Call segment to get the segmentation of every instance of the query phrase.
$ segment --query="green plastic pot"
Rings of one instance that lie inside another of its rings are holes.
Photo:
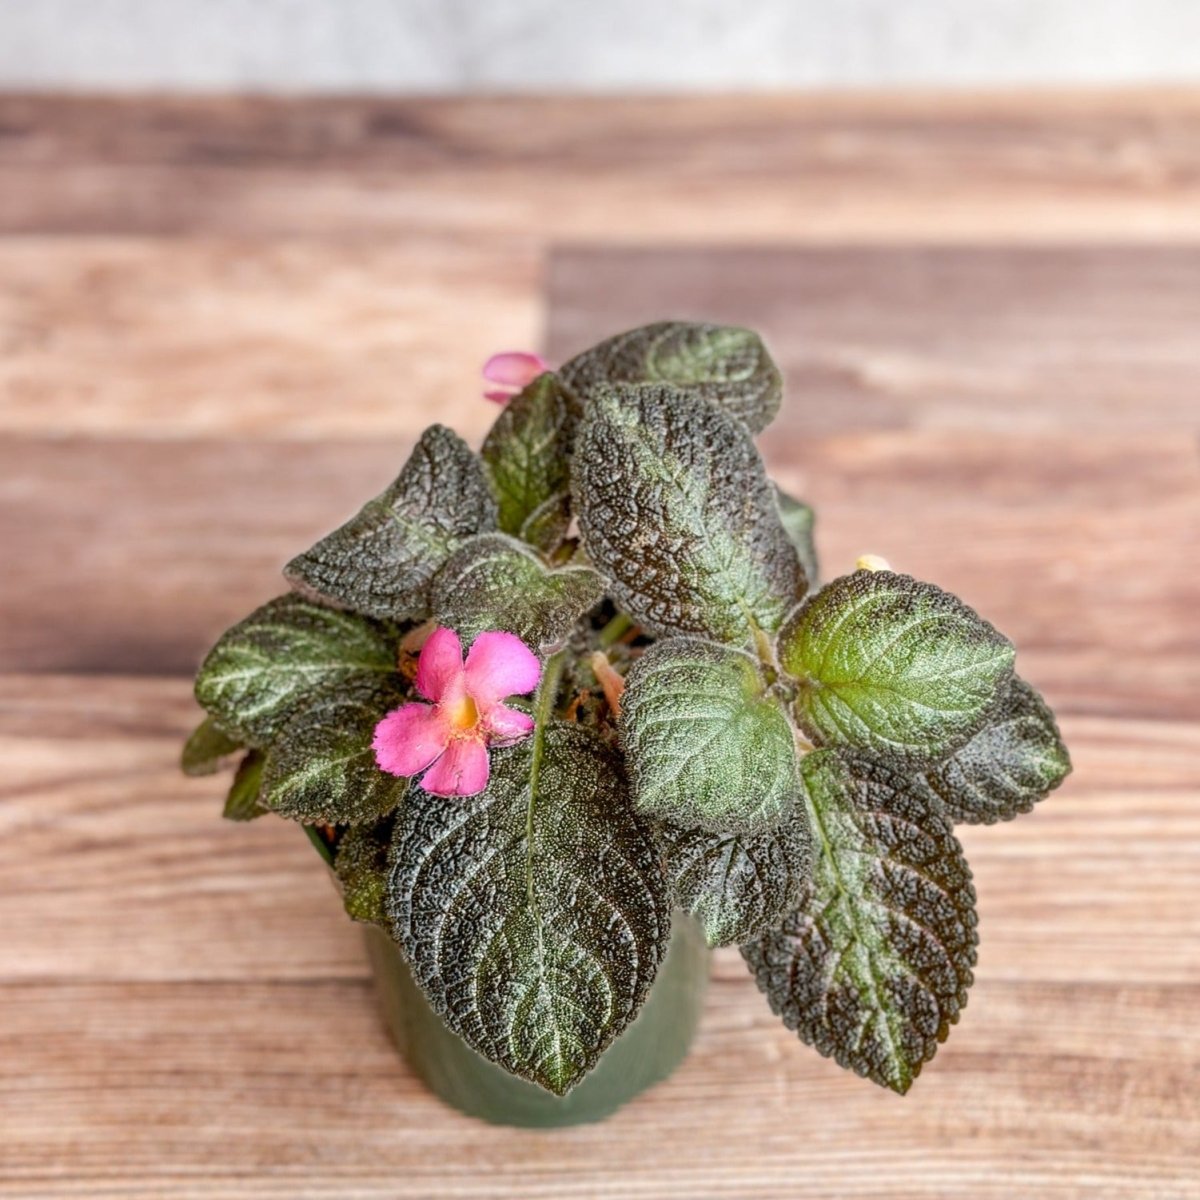
[[[676,914],[668,951],[640,1013],[583,1080],[564,1097],[558,1097],[486,1060],[450,1029],[432,1009],[413,979],[398,947],[381,928],[364,926],[365,940],[386,1025],[401,1055],[432,1092],[460,1112],[497,1124],[537,1128],[563,1126],[601,1120],[645,1090],[668,1077],[686,1056],[698,1025],[708,976],[709,952],[698,924],[683,914]]]

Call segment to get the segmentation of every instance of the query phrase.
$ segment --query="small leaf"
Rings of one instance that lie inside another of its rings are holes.
[[[370,616],[401,621],[424,619],[428,609],[428,585],[436,572],[464,538],[495,528],[496,510],[479,459],[456,433],[436,424],[425,431],[397,480],[383,493],[368,503],[355,517],[288,564],[284,575],[299,591]]]
[[[1011,643],[957,598],[929,584],[887,571],[859,571],[832,582],[801,605],[778,635],[780,664],[800,685],[795,714],[808,733],[825,744],[870,750],[916,762],[934,760],[963,744],[979,728],[1011,677],[1014,650]]]
[[[715,832],[752,832],[773,827],[792,810],[799,787],[794,732],[778,698],[767,692],[754,659],[744,652],[693,639],[673,639],[652,645],[629,672],[622,701],[622,731],[635,807],[641,814]]]
[[[991,824],[1029,811],[1064,780],[1071,770],[1070,760],[1053,715],[1041,697],[1026,681],[1014,676],[1006,696],[979,731],[965,745],[926,774],[926,782],[940,798],[952,821],[976,824]]]
[[[373,824],[364,824],[350,828],[338,840],[334,865],[341,888],[346,912],[355,921],[371,924],[386,924],[385,901],[388,871],[387,862],[393,823],[389,819]]]
[[[184,774],[191,776],[201,776],[213,774],[218,770],[224,760],[244,747],[241,742],[221,730],[211,717],[206,717],[189,737],[183,748],[181,756],[181,768]]]
[[[655,635],[693,634],[745,645],[753,640],[755,627],[775,631],[805,585],[795,550],[784,531],[761,461],[745,426],[709,404],[666,387],[636,389],[612,389],[596,394],[582,428],[574,461],[576,505],[586,546],[596,568],[613,580],[613,594],[618,606]]]
[[[264,762],[264,757],[259,751],[250,751],[242,759],[236,771],[225,802],[223,817],[229,820],[243,822],[265,815],[268,811],[259,801]]]
[[[976,956],[976,917],[969,869],[941,807],[903,778],[866,759],[826,750],[810,753],[802,762],[810,819],[820,850],[812,881],[804,886],[799,904],[778,929],[743,947],[742,953],[774,1012],[805,1042],[843,1066],[904,1094],[965,1006]]]
[[[323,607],[293,594],[270,601],[223,635],[206,658],[198,674],[195,687],[196,699],[222,726],[251,745],[264,746],[312,695],[328,686],[345,684],[361,675],[390,675],[396,668],[396,638],[386,627],[355,615]]]
[[[559,373],[568,386],[587,401],[606,385],[670,384],[675,388],[717,406],[745,423],[754,432],[762,431],[778,412],[782,396],[782,377],[757,333],[746,329],[715,324],[668,321],[639,327],[610,338],[567,362]]]
[[[604,580],[589,567],[575,565],[551,570],[536,553],[522,543],[500,533],[473,538],[457,550],[433,582],[432,595],[435,622],[454,629],[467,640],[486,630],[503,630],[514,634],[531,647],[549,647],[565,639],[585,612],[599,602],[604,593]]]
[[[792,497],[777,487],[775,491],[777,505],[785,531],[796,550],[810,590],[818,586],[819,568],[814,539],[815,513],[811,506]]]
[[[304,823],[355,825],[374,820],[392,811],[403,801],[410,781],[385,772],[377,765],[372,744],[375,727],[386,713],[404,703],[405,697],[398,687],[398,676],[378,678],[363,677],[319,694],[293,716],[269,747],[263,781],[263,804],[283,816]]]
[[[812,838],[803,815],[796,815],[773,831],[755,834],[711,833],[664,823],[659,830],[673,902],[700,920],[709,945],[714,947],[745,943],[780,923],[799,901],[813,864]]]
[[[506,405],[483,443],[481,454],[498,503],[499,530],[524,540],[546,552],[554,551],[565,535],[571,518],[570,458],[576,423],[569,398],[555,375],[545,372]]]
[[[576,726],[557,723],[541,727],[528,741],[493,754],[493,774],[485,793],[452,803],[415,789],[399,818],[392,850],[388,903],[393,931],[431,1005],[460,1036],[492,1062],[561,1096],[577,1083],[637,1013],[665,950],[670,925],[665,883],[649,830],[634,815],[625,796],[619,758],[596,736]]]

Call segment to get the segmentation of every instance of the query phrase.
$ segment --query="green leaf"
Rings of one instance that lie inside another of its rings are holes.
[[[819,848],[816,869],[797,906],[778,929],[743,947],[742,953],[774,1012],[807,1043],[845,1067],[904,1094],[958,1019],[966,1000],[976,956],[976,919],[970,873],[947,817],[920,787],[869,760],[826,750],[811,753],[802,761],[809,815]]]
[[[861,571],[837,579],[800,605],[779,634],[778,648],[781,666],[800,685],[795,714],[808,733],[824,744],[870,750],[915,762],[935,760],[961,745],[979,728],[1011,678],[1014,646],[959,599],[929,584],[887,571]]]
[[[1072,767],[1053,714],[1040,695],[1024,680],[1014,677],[1002,702],[972,739],[925,775],[926,781],[941,800],[952,821],[974,824],[992,824],[1027,812],[1065,779]]]
[[[373,617],[397,620],[422,620],[428,613],[428,584],[456,547],[467,537],[495,528],[496,512],[480,460],[457,434],[436,424],[425,431],[396,481],[383,493],[368,503],[355,517],[288,564],[284,575],[299,591]]]
[[[700,920],[709,945],[714,947],[745,943],[780,923],[799,901],[813,864],[812,838],[803,815],[798,814],[775,830],[756,834],[711,833],[665,823],[658,828],[674,903]]]
[[[222,726],[250,745],[265,746],[307,700],[323,688],[347,683],[362,675],[387,676],[396,670],[397,638],[387,627],[355,615],[326,608],[293,594],[269,602],[226,632],[206,657],[195,682],[196,699]]]
[[[568,395],[554,374],[542,374],[505,406],[484,442],[481,453],[498,505],[499,530],[525,540],[545,552],[553,551],[564,538],[571,519],[570,458],[576,422]]]
[[[612,389],[596,394],[582,428],[574,461],[576,505],[587,550],[597,568],[614,581],[612,591],[618,606],[656,635],[693,634],[745,645],[753,640],[755,627],[775,631],[805,585],[795,550],[784,531],[761,461],[745,426],[709,404],[668,387],[636,389]]]
[[[264,757],[259,751],[250,751],[242,759],[236,771],[225,802],[223,817],[229,820],[243,822],[265,815],[268,811],[259,801],[264,762]]]
[[[269,747],[263,781],[263,803],[275,813],[305,823],[356,825],[377,819],[399,806],[408,791],[409,780],[386,773],[377,766],[372,744],[375,727],[384,715],[405,702],[397,676],[360,678],[321,693],[294,715]]]
[[[488,1059],[554,1093],[565,1095],[636,1015],[665,951],[670,926],[665,881],[650,832],[633,814],[624,791],[620,760],[598,737],[576,726],[555,722],[513,748],[493,753],[491,782],[484,793],[468,799],[443,800],[416,788],[399,817],[392,852],[388,902],[393,931],[430,1003],[451,1028]]]
[[[486,630],[510,631],[534,649],[556,645],[567,637],[580,618],[604,596],[604,580],[592,569],[581,565],[551,570],[533,550],[504,534],[490,534],[471,539],[456,551],[436,578],[431,592],[435,622],[454,629],[467,640]]]
[[[346,831],[338,840],[334,865],[341,888],[346,912],[355,921],[371,924],[386,924],[387,859],[394,824],[389,820],[356,826]]]
[[[782,377],[758,334],[744,328],[669,320],[633,329],[606,340],[567,362],[559,373],[568,386],[587,401],[607,385],[667,384],[717,406],[745,423],[754,432],[762,431],[778,412],[782,396]]]
[[[793,729],[778,698],[766,690],[755,660],[745,652],[693,639],[673,639],[652,645],[628,674],[622,702],[622,732],[635,806],[641,814],[715,832],[752,832],[773,827],[793,809],[799,785]]]
[[[202,776],[215,773],[226,758],[243,748],[242,743],[221,730],[211,717],[206,717],[189,737],[183,748],[181,756],[181,768],[184,774],[191,776]]]
[[[777,487],[775,491],[777,505],[784,528],[797,553],[806,578],[809,589],[816,589],[819,577],[819,566],[814,539],[815,513],[811,506],[792,497]]]

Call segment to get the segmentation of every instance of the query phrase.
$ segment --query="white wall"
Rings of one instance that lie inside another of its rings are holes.
[[[1061,83],[1200,82],[1200,0],[0,0],[0,87],[370,90],[747,88],[913,84],[994,86]]]

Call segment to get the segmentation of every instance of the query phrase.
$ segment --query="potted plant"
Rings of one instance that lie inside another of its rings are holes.
[[[710,946],[738,945],[769,1005],[806,1044],[880,1084],[904,1093],[962,1013],[978,941],[972,879],[952,825],[1003,820],[1027,811],[1071,769],[1052,714],[1034,689],[1013,673],[1014,646],[961,600],[871,559],[820,587],[809,507],[771,484],[753,441],[780,408],[781,376],[757,335],[742,329],[670,321],[619,334],[552,371],[532,355],[499,355],[487,368],[502,408],[478,455],[446,427],[430,427],[391,487],[285,568],[291,589],[224,633],[199,670],[195,694],[208,715],[184,748],[184,769],[201,774],[240,754],[225,812],[239,821],[271,812],[301,823],[338,878],[348,914],[362,923],[391,1032],[415,1070],[448,1102],[491,1121],[558,1124],[598,1118],[672,1070],[695,1030]]]

